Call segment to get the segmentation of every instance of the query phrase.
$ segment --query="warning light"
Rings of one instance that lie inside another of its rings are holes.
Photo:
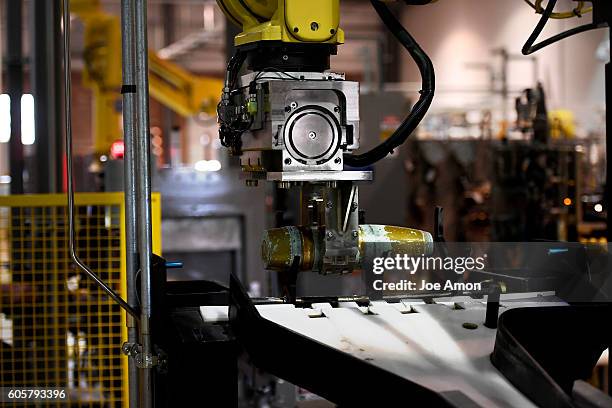
[[[568,197],[566,197],[563,201],[564,205],[567,206],[571,206],[572,204],[572,200]]]
[[[124,155],[125,148],[123,140],[118,140],[114,142],[113,142],[110,149],[110,153],[112,158],[116,160],[119,159],[123,159]]]

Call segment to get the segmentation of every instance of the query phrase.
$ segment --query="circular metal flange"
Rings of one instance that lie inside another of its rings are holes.
[[[319,165],[328,161],[336,155],[340,145],[341,133],[340,124],[334,115],[327,109],[312,105],[308,105],[296,110],[288,119],[285,125],[283,134],[285,147],[290,155],[299,162],[306,165]]]

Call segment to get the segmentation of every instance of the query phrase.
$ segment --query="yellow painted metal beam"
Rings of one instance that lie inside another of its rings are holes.
[[[84,58],[83,83],[94,91],[94,101],[93,136],[95,153],[99,155],[108,154],[111,144],[122,137],[121,114],[121,96],[120,91],[122,83],[121,48],[121,34],[119,17],[104,12],[98,0],[71,0],[71,11],[83,21],[85,29],[84,40]],[[183,116],[192,116],[204,111],[214,116],[223,85],[222,79],[194,75],[172,62],[163,60],[152,51],[149,54],[150,82],[150,95],[161,103]]]
[[[206,112],[210,114],[215,114],[216,108],[223,86],[223,81],[219,79],[194,75],[175,64],[158,57],[154,52],[149,52],[149,64],[150,76],[149,80],[151,96],[183,116],[191,116],[201,112]]]

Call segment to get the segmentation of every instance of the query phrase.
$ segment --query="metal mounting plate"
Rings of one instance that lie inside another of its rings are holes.
[[[352,181],[372,181],[372,171],[297,171],[295,172],[271,172],[267,173],[267,181],[279,181],[298,182],[302,181],[315,182]]]

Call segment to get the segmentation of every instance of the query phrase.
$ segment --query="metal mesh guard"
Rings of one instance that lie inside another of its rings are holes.
[[[127,407],[127,359],[120,354],[120,346],[126,338],[125,314],[89,279],[70,262],[68,254],[68,226],[65,195],[0,196],[0,387],[23,389],[35,387],[60,387],[66,390],[70,406],[87,407]],[[78,254],[99,276],[125,298],[126,294],[125,271],[125,243],[123,193],[84,193],[76,195],[76,231]],[[154,248],[160,250],[160,202],[158,194],[153,196]],[[36,406],[66,406],[66,401],[46,400]]]

